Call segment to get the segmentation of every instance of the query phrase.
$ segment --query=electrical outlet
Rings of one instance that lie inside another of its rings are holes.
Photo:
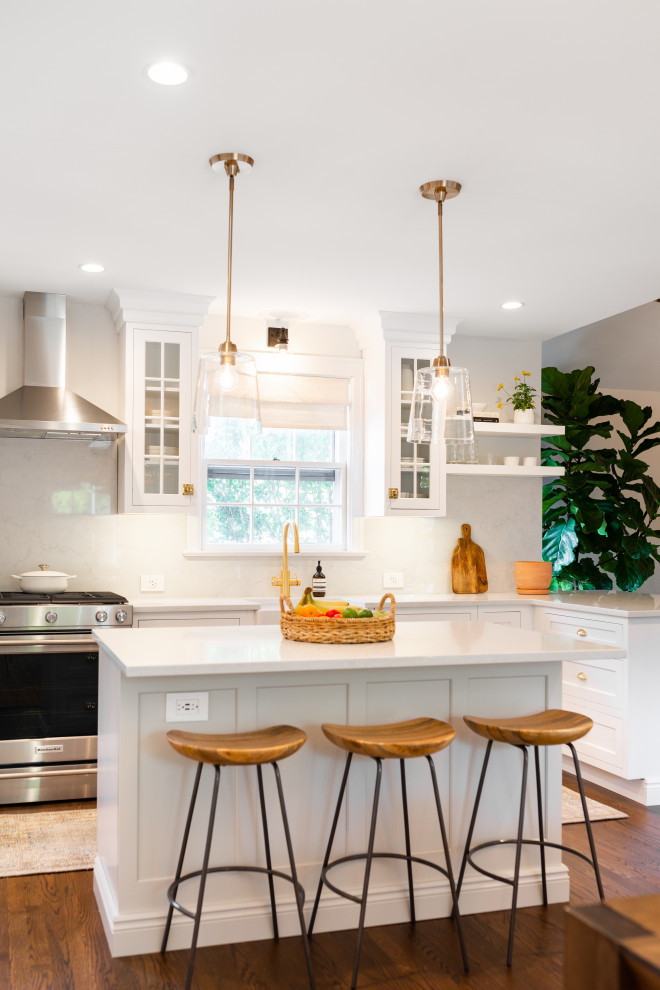
[[[404,585],[404,576],[403,572],[383,572],[383,589],[401,589]]]
[[[166,722],[193,721],[208,721],[208,692],[166,693]]]
[[[165,591],[165,586],[164,575],[141,575],[141,592]]]

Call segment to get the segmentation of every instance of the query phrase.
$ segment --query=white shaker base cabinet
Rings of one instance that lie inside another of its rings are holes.
[[[259,608],[258,604],[247,599],[210,598],[204,598],[147,600],[139,599],[133,602],[133,626],[140,628],[156,627],[250,625],[256,624]]]
[[[288,642],[272,627],[100,630],[98,845],[93,886],[113,956],[159,950],[167,908],[166,889],[173,878],[196,765],[173,752],[164,735],[169,728],[230,733],[284,722],[304,728],[309,740],[299,753],[280,764],[298,869],[307,894],[305,910],[309,918],[345,759],[322,735],[321,722],[364,724],[431,716],[450,721],[458,732],[454,743],[435,757],[454,868],[458,871],[485,745],[463,725],[462,714],[508,715],[561,706],[561,660],[620,657],[623,651],[488,623],[447,622],[438,638],[436,622],[401,623],[390,643],[342,646]],[[209,879],[200,945],[272,937],[267,885],[264,876],[228,873]],[[222,770],[212,864],[264,864],[254,768]],[[493,752],[476,841],[515,834],[521,767],[520,752],[499,744]],[[355,757],[333,855],[348,855],[366,850],[375,768],[371,759]],[[442,863],[442,848],[426,759],[406,761],[413,853]],[[370,925],[409,921],[404,863],[380,860],[374,867],[366,921]],[[404,847],[398,762],[385,761],[376,849],[401,852]],[[448,883],[440,873],[415,866],[417,917],[446,917],[451,910]],[[464,913],[507,908],[511,889],[470,871],[459,902]],[[560,841],[561,752],[553,747],[543,752],[543,790],[548,803],[546,834],[551,841]],[[209,695],[209,722],[165,722],[166,694],[181,691],[206,691]],[[316,930],[354,929],[359,907],[324,889]],[[205,768],[185,871],[200,868],[211,786],[212,772]],[[271,768],[263,768],[274,866],[286,870],[287,860]],[[519,904],[541,903],[539,863],[532,851],[524,859]],[[568,874],[558,850],[548,850],[550,901],[568,900]],[[281,934],[299,932],[291,886],[280,882],[277,892]],[[342,887],[359,891],[364,863],[341,866],[335,879]],[[189,946],[193,921],[178,914],[172,929],[171,948]],[[493,869],[510,869],[513,861],[510,846],[485,853]],[[527,807],[528,828],[536,828],[533,789]],[[182,894],[185,904],[194,904],[194,889]]]
[[[585,641],[609,644],[626,649],[626,658],[618,661],[585,659],[564,664],[563,687],[564,707],[579,711],[593,719],[594,726],[590,733],[576,744],[585,778],[647,806],[660,805],[660,718],[658,712],[660,693],[660,624],[655,607],[655,596],[629,594],[626,602],[623,592],[617,598],[624,598],[622,610],[627,608],[628,614],[556,606],[549,603],[538,615],[538,627],[551,633],[579,637]],[[600,604],[605,604],[608,596],[600,594]]]

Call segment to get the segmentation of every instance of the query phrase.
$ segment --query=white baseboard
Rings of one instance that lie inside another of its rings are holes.
[[[654,778],[629,780],[588,764],[581,760],[580,767],[583,778],[645,806],[651,806],[660,805],[660,779]],[[573,775],[575,771],[572,757],[563,755],[563,770]]]
[[[161,913],[119,915],[102,863],[97,857],[94,868],[94,891],[112,957],[156,952],[160,950],[166,915],[166,904]],[[198,942],[200,946],[272,938],[270,907],[267,898],[263,901],[219,906],[209,905],[202,918]],[[511,887],[476,874],[465,878],[460,900],[461,914],[468,914],[509,909],[511,901]],[[366,924],[370,926],[410,922],[407,892],[399,888],[380,887],[370,892]],[[347,930],[357,928],[358,906],[336,895],[325,888],[315,925],[315,932]],[[448,881],[443,878],[415,884],[415,907],[417,920],[448,917],[451,912],[451,901]],[[300,927],[294,899],[288,891],[276,901],[280,936],[300,936]],[[569,897],[568,869],[563,865],[548,870],[548,899],[550,903],[567,902]],[[524,907],[542,903],[540,873],[521,875],[517,905]],[[175,912],[167,950],[189,948],[193,920]],[[304,913],[308,924],[313,901],[309,896]]]

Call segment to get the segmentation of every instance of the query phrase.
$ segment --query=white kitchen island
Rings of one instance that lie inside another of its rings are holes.
[[[350,646],[294,643],[283,639],[275,626],[100,630],[94,634],[100,645],[99,704],[98,853],[94,870],[95,894],[113,956],[158,951],[167,907],[166,891],[174,872],[196,765],[169,748],[164,734],[170,727],[212,732],[242,731],[283,722],[306,730],[309,742],[281,767],[297,862],[310,910],[345,759],[320,732],[322,721],[361,724],[431,716],[453,723],[457,740],[435,758],[454,864],[460,861],[483,752],[482,742],[465,728],[461,715],[516,715],[561,706],[561,661],[583,658],[617,660],[626,656],[623,649],[488,623],[400,623],[391,642]],[[266,882],[262,876],[229,873],[209,879],[199,944],[268,938],[272,934]],[[263,862],[254,769],[223,770],[212,860],[217,865]],[[513,834],[520,784],[520,754],[510,746],[495,746],[475,841]],[[356,758],[333,855],[348,855],[365,850],[374,774],[373,760]],[[413,853],[442,863],[441,843],[425,759],[407,763]],[[409,920],[403,863],[383,860],[374,865],[366,920],[371,925]],[[398,768],[386,761],[376,848],[400,852],[404,846]],[[436,872],[415,866],[418,918],[448,916],[450,903],[447,880]],[[511,888],[468,872],[460,898],[463,913],[508,907]],[[552,842],[560,838],[561,752],[549,750],[543,763],[544,791],[548,800],[547,835]],[[209,721],[167,723],[166,696],[180,692],[208,693]],[[355,927],[358,907],[324,890],[316,931]],[[204,772],[186,870],[200,868],[212,773]],[[272,776],[267,767],[264,775],[274,866],[284,869],[287,860]],[[519,902],[522,906],[541,902],[538,864],[532,852],[523,862]],[[568,900],[568,874],[557,850],[548,855],[550,900]],[[296,934],[298,923],[290,884],[281,884],[277,891],[281,934]],[[188,946],[192,922],[181,914],[174,919],[170,947]],[[340,887],[359,888],[363,864],[350,863],[336,871]],[[486,852],[493,867],[512,862],[509,847]],[[528,823],[535,827],[534,799],[528,798]],[[185,892],[184,903],[192,904],[195,891]]]

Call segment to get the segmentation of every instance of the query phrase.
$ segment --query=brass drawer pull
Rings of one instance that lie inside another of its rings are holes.
[[[584,628],[579,628],[577,631],[577,635],[582,637],[586,637],[587,636],[587,632]]]
[[[586,673],[582,672],[578,672],[577,677],[579,679],[585,681],[587,680],[587,676]]]

